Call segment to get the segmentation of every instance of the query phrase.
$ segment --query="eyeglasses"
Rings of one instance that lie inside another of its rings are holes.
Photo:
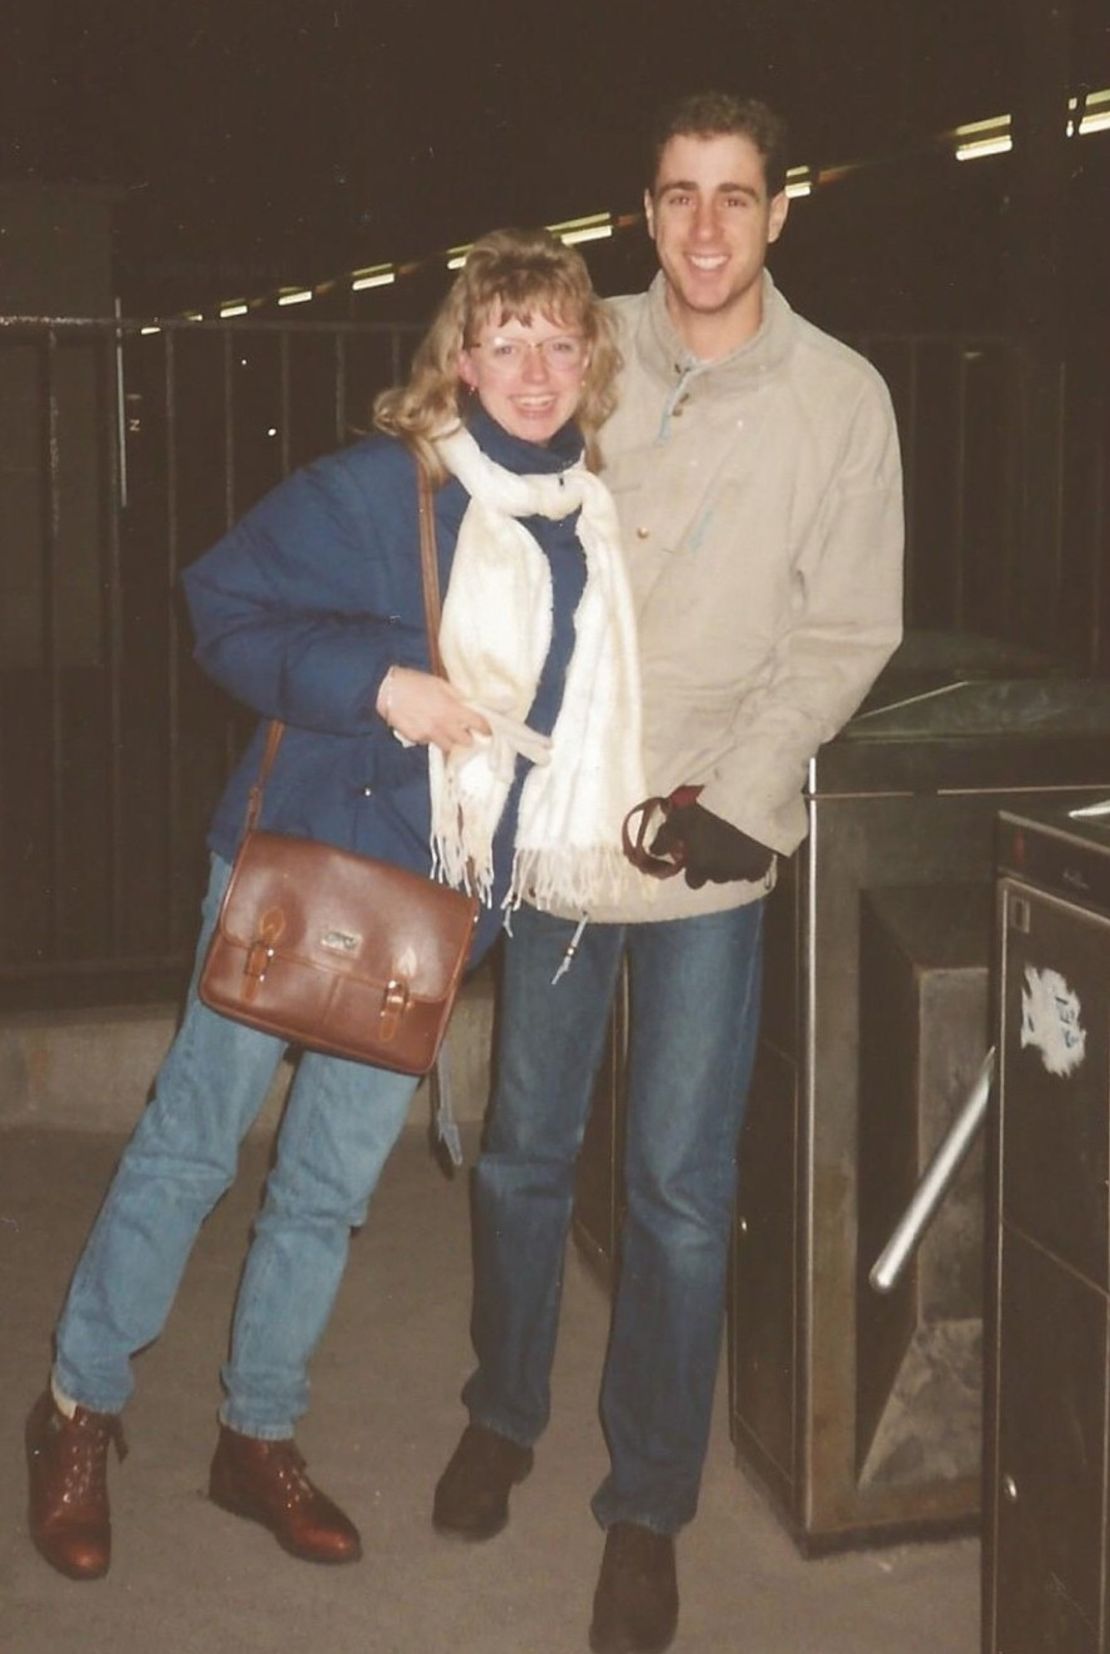
[[[582,367],[588,358],[588,345],[581,336],[563,335],[533,341],[496,337],[481,344],[474,344],[468,347],[471,351],[484,350],[489,365],[495,370],[508,372],[520,368],[531,352],[538,352],[547,366],[556,372],[568,372]]]

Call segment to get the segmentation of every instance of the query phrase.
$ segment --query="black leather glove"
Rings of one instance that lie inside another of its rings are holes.
[[[767,872],[773,859],[773,851],[696,803],[672,809],[650,845],[651,853],[662,856],[680,854],[686,881],[691,888],[698,889],[707,882],[724,883],[737,880],[760,881]]]

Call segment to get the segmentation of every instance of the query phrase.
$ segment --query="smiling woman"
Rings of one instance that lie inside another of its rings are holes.
[[[582,255],[545,229],[494,231],[476,243],[415,355],[409,384],[383,392],[374,405],[376,427],[414,443],[438,479],[446,475],[430,438],[467,415],[467,402],[477,405],[511,435],[546,446],[573,416],[584,441],[587,466],[598,469],[597,433],[615,406],[614,378],[619,361],[608,313],[595,294]]]
[[[589,361],[589,348],[584,338],[561,319],[536,315],[526,322],[518,318],[485,322],[476,339],[459,354],[459,377],[476,394],[487,412],[512,434],[545,445],[573,414],[580,396],[582,374]]]
[[[262,719],[254,740],[231,779],[211,824],[212,875],[196,957],[203,962],[220,912],[270,719],[285,725],[257,823],[269,832],[349,850],[478,895],[469,959],[475,965],[527,891],[585,906],[615,890],[622,878],[621,820],[645,790],[640,753],[640,691],[632,609],[611,496],[583,458],[612,402],[616,349],[580,256],[545,231],[501,231],[478,242],[420,349],[408,384],[378,400],[376,434],[289,476],[184,572],[201,666]],[[177,1035],[76,1270],[58,1327],[52,1378],[27,1422],[31,1538],[49,1565],[77,1580],[100,1578],[111,1564],[106,1458],[132,1387],[131,1356],[159,1336],[199,1226],[235,1176],[239,1142],[263,1105],[284,1041],[216,1012],[191,989]],[[263,1524],[285,1550],[307,1562],[354,1562],[362,1550],[356,1525],[307,1477],[293,1431],[308,1402],[308,1372],[342,1276],[352,1228],[362,1224],[381,1169],[406,1119],[416,1077],[313,1050],[303,1053],[280,1126],[278,1151],[241,1280],[208,1492],[222,1509]],[[444,595],[438,639],[446,678],[431,671],[419,559],[422,460],[438,483],[429,509]]]

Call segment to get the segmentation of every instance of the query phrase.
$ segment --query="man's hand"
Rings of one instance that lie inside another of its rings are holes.
[[[489,725],[481,713],[469,706],[446,679],[426,672],[396,666],[387,674],[378,696],[376,709],[390,727],[414,744],[436,744],[447,754],[456,746],[472,746],[474,734],[489,735]]]
[[[659,856],[672,855],[681,861],[688,885],[695,890],[707,882],[724,883],[739,880],[755,882],[763,879],[771,864],[774,852],[697,803],[672,809],[650,845],[652,853]]]

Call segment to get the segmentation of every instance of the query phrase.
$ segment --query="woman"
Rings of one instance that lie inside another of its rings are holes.
[[[420,348],[408,384],[378,398],[375,436],[294,474],[185,573],[200,663],[228,692],[288,727],[266,790],[261,826],[350,848],[476,887],[483,898],[470,962],[479,960],[525,887],[585,902],[619,876],[621,815],[644,792],[638,763],[638,691],[630,614],[611,500],[591,471],[596,430],[611,408],[616,352],[580,256],[545,232],[498,232],[477,243]],[[79,1262],[57,1330],[54,1370],[27,1423],[31,1536],[48,1563],[78,1580],[103,1576],[111,1559],[106,1457],[132,1386],[130,1357],[160,1334],[198,1228],[234,1177],[239,1144],[261,1107],[284,1046],[200,1005],[193,984],[181,1026]],[[350,1229],[362,1223],[382,1166],[406,1118],[415,1078],[306,1052],[290,1094],[236,1306],[209,1494],[223,1508],[263,1523],[292,1555],[316,1562],[349,1562],[361,1554],[357,1528],[308,1478],[292,1434],[308,1400],[308,1364],[325,1327],[346,1260]],[[264,721],[218,806],[211,827],[212,871],[197,954],[204,959],[258,764]],[[418,547],[417,461],[432,471],[443,608],[441,647],[450,682],[429,674]]]

